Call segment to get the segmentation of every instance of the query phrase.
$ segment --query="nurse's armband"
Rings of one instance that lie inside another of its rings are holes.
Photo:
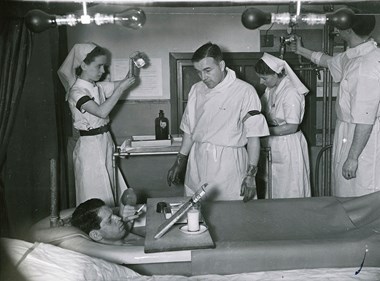
[[[85,113],[85,112],[86,111],[81,109],[82,105],[91,100],[93,100],[95,99],[88,96],[84,96],[82,97],[77,101],[76,106],[76,107],[80,112]]]
[[[245,122],[249,117],[261,114],[261,112],[257,110],[252,110],[248,112],[244,117],[242,121],[243,122]]]

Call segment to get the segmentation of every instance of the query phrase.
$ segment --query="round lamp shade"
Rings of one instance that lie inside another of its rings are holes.
[[[241,20],[243,25],[248,29],[256,29],[261,26],[265,24],[270,24],[271,22],[271,13],[264,12],[258,9],[254,8],[249,8],[243,12]]]

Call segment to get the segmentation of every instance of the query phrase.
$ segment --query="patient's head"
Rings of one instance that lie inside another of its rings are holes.
[[[113,212],[111,208],[105,205],[103,200],[93,198],[95,199],[90,199],[80,204],[75,210],[72,216],[71,223],[73,226],[77,227],[84,232],[89,235],[91,239],[98,242],[107,243],[111,243],[123,239],[127,233],[125,226],[123,222],[119,216],[113,214]]]

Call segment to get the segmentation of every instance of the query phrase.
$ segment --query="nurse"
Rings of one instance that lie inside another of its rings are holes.
[[[271,148],[272,160],[272,198],[286,198],[307,197],[311,197],[309,160],[307,143],[305,138],[299,127],[304,115],[305,100],[304,96],[308,91],[285,61],[264,52],[263,57],[256,63],[255,70],[260,79],[260,83],[266,86],[265,92],[261,99],[263,108],[263,112],[267,120],[269,126],[270,136],[262,139],[262,145]]]
[[[332,195],[342,197],[349,197],[360,196],[380,190],[380,62],[380,49],[371,35],[376,25],[375,15],[355,15],[351,27],[343,30],[337,29],[338,36],[349,45],[345,52],[330,56],[321,52],[315,52],[303,47],[299,37],[296,42],[295,52],[309,59],[316,64],[328,68],[334,81],[340,85],[335,105],[337,118],[335,128],[332,155]]]
[[[184,133],[181,147],[175,163],[168,173],[168,184],[177,184],[186,171],[185,182],[185,189],[186,195],[190,196],[204,183],[208,183],[206,196],[211,200],[237,200],[242,199],[246,202],[254,198],[256,194],[256,186],[255,179],[260,148],[260,142],[259,137],[268,135],[269,131],[264,116],[260,113],[261,109],[260,100],[253,86],[237,78],[235,72],[226,66],[221,50],[216,44],[208,43],[199,48],[193,55],[192,60],[194,67],[202,81],[193,85],[190,91],[187,105],[183,115],[180,127]]]
[[[107,55],[106,50],[92,43],[86,43],[84,44],[76,44],[72,49],[58,71],[59,77],[67,92],[66,99],[69,104],[73,119],[73,127],[79,131],[80,136],[76,144],[73,152],[73,156],[76,192],[76,201],[77,205],[91,198],[100,198],[109,206],[115,206],[114,194],[113,193],[115,185],[113,173],[112,160],[114,145],[110,132],[109,118],[108,116],[123,93],[133,85],[136,81],[135,77],[127,77],[122,80],[114,82],[98,82],[105,72],[104,68],[107,62]],[[121,189],[126,187],[125,183]],[[119,187],[123,183],[119,182]]]

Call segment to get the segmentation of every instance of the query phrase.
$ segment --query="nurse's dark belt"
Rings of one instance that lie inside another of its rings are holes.
[[[102,134],[108,132],[110,129],[109,123],[105,125],[98,128],[92,129],[85,131],[87,130],[79,130],[80,136],[92,136]]]

